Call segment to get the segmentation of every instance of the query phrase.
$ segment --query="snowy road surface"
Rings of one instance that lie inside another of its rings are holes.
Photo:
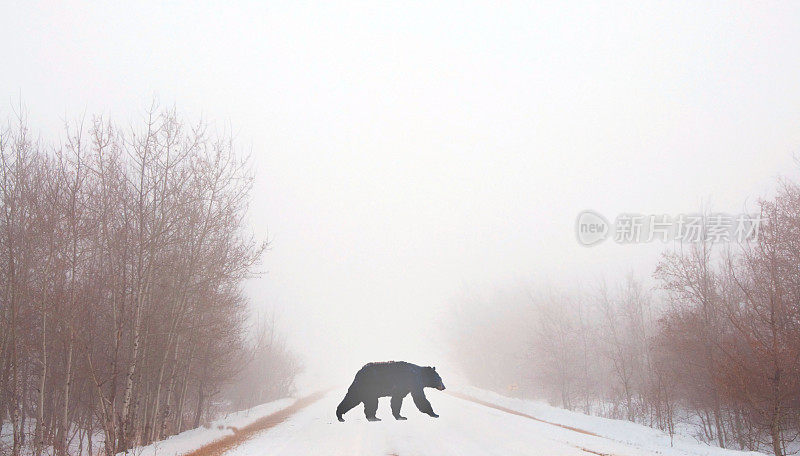
[[[599,454],[620,456],[654,454],[653,452],[601,437],[563,428],[475,403],[440,392],[431,390],[426,394],[441,418],[432,418],[418,412],[408,396],[404,402],[402,412],[409,420],[397,421],[392,417],[388,398],[382,398],[377,415],[382,422],[367,422],[363,414],[363,406],[359,406],[345,415],[346,423],[336,421],[334,411],[340,399],[338,392],[333,391],[276,426],[261,432],[227,452],[226,456],[279,455],[399,455],[460,455],[584,455]],[[662,454],[681,454],[667,447]]]

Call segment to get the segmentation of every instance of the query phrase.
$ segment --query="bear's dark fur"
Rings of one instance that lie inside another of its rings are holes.
[[[445,389],[441,378],[433,367],[422,367],[411,363],[391,361],[365,364],[357,373],[344,398],[337,408],[336,415],[339,421],[344,421],[342,415],[356,406],[363,402],[365,415],[369,421],[380,421],[375,415],[380,397],[390,396],[393,416],[398,420],[406,420],[400,414],[403,399],[407,394],[411,393],[414,403],[420,411],[434,417],[438,417],[424,393],[422,388],[431,387],[440,390]]]

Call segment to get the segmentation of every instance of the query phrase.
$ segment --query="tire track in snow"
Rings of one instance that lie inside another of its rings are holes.
[[[446,391],[445,393],[458,398],[472,402],[508,413],[530,419],[547,424],[560,427],[569,430],[596,437],[607,438],[590,431],[567,425],[548,421],[511,409],[486,401],[458,392],[450,392]]]
[[[528,414],[473,397],[463,393],[451,391],[445,391],[445,394],[467,401],[514,415],[530,419],[539,422],[555,426],[575,432],[599,438],[608,439],[607,437],[579,428],[559,423],[557,423],[541,419]],[[599,452],[580,446],[564,442],[584,452],[600,456],[615,456],[612,454]]]
[[[241,428],[230,427],[234,434],[221,438],[192,451],[184,454],[183,456],[220,456],[244,442],[251,439],[256,435],[281,423],[297,412],[316,402],[331,390],[322,390],[298,399],[291,405],[259,419],[248,425]]]

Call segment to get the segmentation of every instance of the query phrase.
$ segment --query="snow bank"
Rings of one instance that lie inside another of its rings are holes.
[[[295,399],[291,398],[285,398],[226,415],[207,426],[189,430],[143,447],[138,447],[128,450],[127,454],[137,456],[175,456],[187,453],[221,438],[234,434],[234,430],[248,425],[263,417],[274,413],[294,403]]]
[[[508,397],[492,392],[473,387],[463,386],[452,390],[460,393],[553,423],[576,428],[596,434],[605,438],[656,454],[717,456],[762,455],[762,453],[732,450],[711,446],[690,436],[678,434],[671,440],[669,434],[659,430],[624,420],[618,420],[588,415],[551,406],[542,402]]]

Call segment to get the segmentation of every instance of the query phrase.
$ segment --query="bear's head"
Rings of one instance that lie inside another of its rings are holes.
[[[424,367],[424,376],[425,386],[435,388],[439,390],[444,390],[445,387],[441,378],[437,372],[436,373],[435,367],[429,367]]]

